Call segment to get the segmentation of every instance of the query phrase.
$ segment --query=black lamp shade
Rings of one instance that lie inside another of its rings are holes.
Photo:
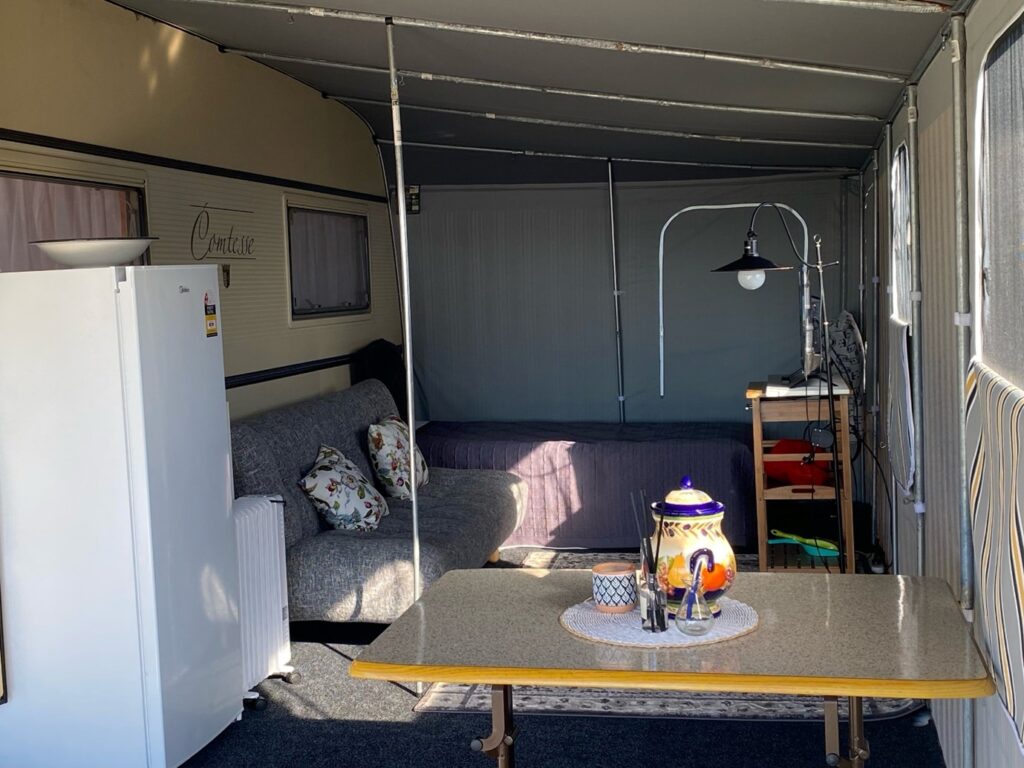
[[[780,266],[769,260],[759,256],[757,249],[757,238],[751,231],[744,243],[743,256],[725,265],[711,271],[714,272],[733,272],[763,270],[788,270],[793,268],[789,266]]]
[[[780,266],[769,260],[758,256],[751,256],[745,255],[737,259],[711,271],[716,272],[733,272],[755,270],[788,270],[793,268],[789,266]]]

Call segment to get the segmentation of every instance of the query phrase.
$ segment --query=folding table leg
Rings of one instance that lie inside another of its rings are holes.
[[[870,755],[870,750],[868,742],[864,735],[864,727],[862,701],[861,697],[849,697],[849,724],[850,728],[849,735],[850,740],[849,751],[851,768],[863,768]]]
[[[862,701],[861,697],[849,697],[849,757],[841,757],[838,705],[837,697],[829,696],[824,699],[825,733],[825,762],[827,766],[842,768],[863,768],[870,755],[869,745],[864,735]]]
[[[825,741],[825,762],[828,767],[842,766],[842,760],[840,752],[838,701],[835,696],[825,696],[824,701]]]
[[[514,742],[517,731],[513,723],[512,698],[512,687],[508,685],[492,685],[492,732],[486,737],[474,739],[470,745],[472,750],[482,752],[496,759],[498,768],[515,768]]]

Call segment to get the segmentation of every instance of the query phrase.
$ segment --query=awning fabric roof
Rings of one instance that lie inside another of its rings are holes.
[[[317,5],[279,0],[272,4],[239,0],[118,0],[118,4],[194,33],[230,50],[387,69],[384,21],[332,18],[316,9],[334,9],[511,30],[767,58],[783,67],[710,58],[602,49],[395,23],[396,66],[402,70],[527,85],[708,104],[849,115],[843,119],[804,115],[779,115],[658,105],[449,82],[409,74],[400,79],[404,131],[411,182],[432,183],[472,180],[466,167],[510,165],[506,159],[482,153],[454,152],[452,163],[437,160],[438,151],[414,147],[422,143],[729,165],[831,168],[860,168],[908,78],[948,18],[949,5],[901,0],[632,0],[519,0],[514,3],[482,3],[477,0],[426,2],[419,0],[313,0]],[[331,97],[349,101],[383,140],[391,135],[387,74],[277,58],[259,60]],[[798,70],[785,66],[786,61],[854,70],[846,73]],[[727,167],[694,169],[694,175],[748,175],[749,171]],[[534,124],[518,118],[539,119],[557,124]],[[707,136],[652,135],[651,131]],[[616,126],[645,132],[616,131]]]

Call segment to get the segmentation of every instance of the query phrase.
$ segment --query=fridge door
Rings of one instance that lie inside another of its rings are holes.
[[[151,752],[151,765],[178,766],[210,741],[240,713],[242,679],[238,606],[238,563],[231,506],[229,428],[225,393],[216,266],[128,267],[120,290],[121,320],[133,495],[145,503],[135,505],[134,519],[140,544],[139,558],[150,558],[151,585],[152,599],[142,601],[148,612],[141,617],[145,645],[150,655],[150,676],[159,674],[158,685],[147,685],[147,694],[162,714],[164,756]]]
[[[134,553],[116,297],[117,287],[114,269],[71,269],[0,274],[0,589],[3,593],[5,669],[10,700],[0,707],[0,766],[23,768],[78,766],[85,768],[136,768],[147,764],[147,746],[155,737],[147,728],[143,703]]]

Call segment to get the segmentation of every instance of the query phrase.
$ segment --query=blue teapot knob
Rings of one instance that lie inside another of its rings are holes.
[[[681,480],[681,487],[684,489],[690,489],[693,487],[692,482],[690,476],[684,476]]]

